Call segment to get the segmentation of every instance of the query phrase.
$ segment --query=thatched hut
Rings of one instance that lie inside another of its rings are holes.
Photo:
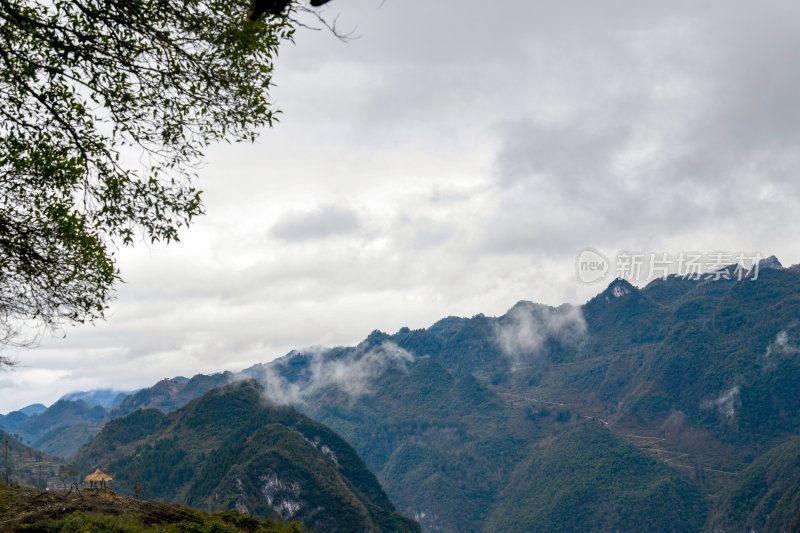
[[[85,482],[92,488],[101,487],[105,487],[107,483],[112,482],[112,477],[98,469],[93,472],[85,477]]]

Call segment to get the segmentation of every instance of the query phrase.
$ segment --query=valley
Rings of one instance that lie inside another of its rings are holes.
[[[283,472],[307,471],[305,484],[328,474],[334,487],[335,473],[325,474],[325,459],[292,459],[286,464],[266,457],[287,445],[293,454],[352,448],[353,465],[363,460],[363,473],[375,472],[374,488],[341,497],[342,501],[362,502],[353,516],[377,530],[401,530],[402,519],[377,518],[363,509],[391,505],[429,531],[557,531],[575,519],[597,531],[634,530],[649,525],[660,531],[730,530],[792,520],[793,485],[800,478],[790,467],[782,481],[760,473],[775,461],[800,461],[796,447],[786,445],[800,432],[800,398],[795,384],[800,377],[800,268],[765,267],[758,280],[689,281],[671,276],[639,289],[619,279],[583,306],[550,307],[522,301],[501,317],[446,318],[423,330],[402,329],[393,335],[374,330],[359,346],[295,353],[233,373],[170,378],[122,398],[95,419],[94,410],[55,404],[49,408],[75,414],[57,431],[65,434],[86,424],[100,433],[65,462],[81,472],[102,464],[117,472],[119,490],[127,494],[140,482],[151,497],[207,509],[232,508],[262,516],[296,517],[313,524],[308,508],[329,508],[309,500],[294,508],[292,482],[268,473],[279,463]],[[310,433],[296,440],[297,416],[258,414],[237,434],[234,420],[253,407],[216,407],[220,393],[253,382],[248,396],[291,406],[327,427],[333,440],[321,446]],[[747,513],[730,503],[752,476],[760,476],[770,496]],[[285,499],[254,497],[272,485]],[[383,494],[376,503],[363,508],[364,494]],[[168,464],[175,470],[167,476],[154,465]],[[31,416],[50,420],[46,411]],[[283,426],[269,425],[275,415]]]

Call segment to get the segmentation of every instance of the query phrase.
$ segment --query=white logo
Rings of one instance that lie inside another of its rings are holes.
[[[606,257],[599,252],[593,249],[586,249],[579,254],[577,260],[577,270],[578,276],[581,282],[589,284],[593,283],[604,278],[609,270],[609,262]]]

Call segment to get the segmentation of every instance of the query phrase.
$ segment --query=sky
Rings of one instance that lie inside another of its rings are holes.
[[[283,114],[275,128],[264,130],[255,144],[212,146],[198,175],[208,213],[183,233],[181,243],[120,249],[117,255],[123,283],[105,321],[44,335],[36,348],[7,352],[19,361],[17,368],[0,372],[0,413],[38,402],[48,404],[69,391],[111,387],[126,390],[148,386],[165,377],[238,369],[277,358],[294,348],[356,344],[371,331],[427,327],[444,316],[501,315],[519,300],[580,304],[606,287],[609,277],[587,285],[577,275],[576,258],[587,248],[613,258],[622,251],[678,255],[683,251],[776,254],[786,266],[800,262],[800,178],[800,4],[787,0],[629,1],[521,0],[333,0],[322,13],[358,37],[344,44],[325,31],[301,30],[276,61],[272,99]]]

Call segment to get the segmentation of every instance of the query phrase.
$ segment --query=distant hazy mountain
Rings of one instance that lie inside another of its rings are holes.
[[[116,490],[130,493],[138,483],[145,497],[177,502],[204,509],[237,509],[244,513],[264,516],[277,515],[302,522],[313,531],[337,532],[374,531],[418,532],[419,525],[397,513],[377,481],[350,446],[331,430],[288,407],[280,407],[265,400],[261,389],[253,381],[244,381],[210,392],[169,415],[153,410],[142,410],[110,422],[96,438],[75,457],[75,466],[84,472],[100,467],[114,476]]]
[[[38,450],[54,455],[64,457],[70,456],[93,437],[100,429],[105,422],[107,411],[101,406],[91,406],[83,401],[59,400],[38,414],[27,416],[18,410],[0,418],[0,427],[9,433],[19,435],[22,441]]]
[[[8,433],[13,433],[16,428],[28,420],[29,415],[20,411],[13,411],[4,415],[0,415],[0,429],[5,429]]]
[[[71,401],[84,401],[90,406],[100,406],[106,409],[110,409],[120,404],[132,392],[109,389],[100,389],[96,390],[71,392],[59,398],[62,400]]]
[[[37,403],[30,405],[18,410],[20,412],[28,416],[32,416],[37,415],[46,410],[46,406],[40,403]]]
[[[60,465],[59,460],[24,444],[12,434],[0,430],[0,487],[5,483],[5,443],[8,442],[9,483],[44,488],[47,480],[58,473]]]
[[[50,455],[61,457],[69,457],[94,436],[106,421],[108,408],[118,405],[130,393],[108,389],[74,392],[65,395],[49,407],[39,403],[30,405],[19,410],[0,416],[0,427],[9,433],[16,434],[27,444]]]
[[[199,374],[190,379],[181,376],[170,379],[164,379],[152,387],[137,391],[127,396],[116,406],[111,410],[110,417],[115,418],[124,416],[142,408],[155,408],[168,412],[181,407],[193,399],[197,398],[210,390],[230,383],[234,378],[234,374],[230,372],[225,372],[208,376]]]
[[[795,502],[790,468],[763,466],[779,464],[768,452],[790,457],[782,446],[800,433],[800,266],[784,268],[775,257],[762,262],[758,279],[737,280],[731,268],[720,272],[719,279],[660,278],[641,289],[619,279],[582,306],[551,307],[522,300],[501,317],[448,317],[420,331],[403,328],[394,335],[375,331],[357,346],[291,353],[280,359],[242,372],[263,382],[267,396],[294,406],[338,432],[356,449],[402,512],[417,518],[427,531],[559,531],[568,510],[580,511],[585,530],[610,531],[648,524],[652,531],[696,531],[704,521],[709,531],[723,523],[737,531],[741,524],[790,524],[796,508],[775,502]],[[232,374],[165,380],[126,399],[116,411],[121,414],[146,406],[172,411],[200,395],[235,378]],[[737,485],[753,472],[772,471],[764,483]],[[616,467],[597,472],[591,467],[615,456]],[[572,493],[583,494],[581,501],[570,500]]]

